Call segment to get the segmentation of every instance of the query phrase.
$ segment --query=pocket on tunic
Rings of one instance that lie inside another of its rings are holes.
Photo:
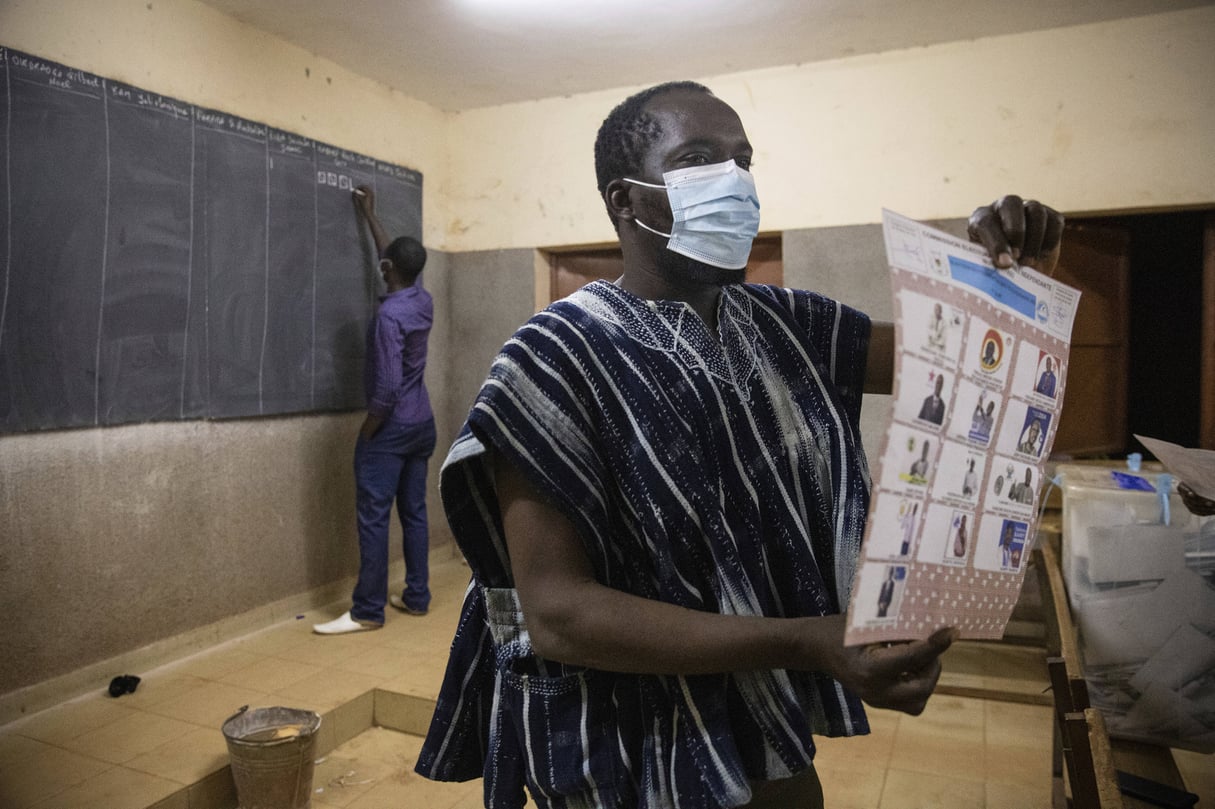
[[[524,762],[528,786],[539,805],[575,809],[579,807],[617,807],[632,792],[619,747],[617,728],[617,710],[613,703],[613,674],[591,670],[575,670],[529,657],[512,659],[502,671],[502,702],[510,718]]]

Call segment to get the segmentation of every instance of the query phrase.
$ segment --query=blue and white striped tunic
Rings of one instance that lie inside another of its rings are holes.
[[[486,446],[502,454],[575,525],[599,582],[639,596],[724,614],[788,617],[838,613],[847,604],[867,511],[870,477],[857,430],[870,327],[867,316],[817,294],[753,285],[726,286],[721,297],[717,335],[684,303],[643,300],[607,282],[594,282],[535,316],[504,345],[442,470],[441,491],[450,526],[473,572],[434,717],[416,771],[438,781],[485,777],[486,807],[510,809],[524,805],[524,786],[541,808],[612,807],[715,809],[747,803],[751,781],[786,778],[807,768],[814,756],[813,734],[851,735],[869,732],[861,702],[825,674],[780,670],[680,676],[622,674],[563,665],[534,656],[514,591]]]

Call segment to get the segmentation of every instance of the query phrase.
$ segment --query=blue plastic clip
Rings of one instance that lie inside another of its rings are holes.
[[[1167,526],[1171,524],[1170,515],[1170,499],[1172,483],[1172,475],[1165,473],[1161,473],[1157,478],[1156,485],[1156,489],[1161,502],[1161,509],[1162,523]]]

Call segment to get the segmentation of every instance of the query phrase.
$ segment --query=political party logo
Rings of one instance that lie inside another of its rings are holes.
[[[996,329],[988,329],[985,334],[980,344],[980,367],[987,372],[993,372],[1001,365],[1004,351],[1004,345],[1003,336]]]

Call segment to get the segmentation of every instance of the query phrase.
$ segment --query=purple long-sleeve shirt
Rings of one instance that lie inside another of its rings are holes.
[[[371,414],[400,423],[418,423],[433,417],[427,390],[423,379],[427,355],[428,336],[433,322],[433,304],[431,295],[420,286],[414,285],[382,297],[377,313],[368,326],[364,381],[367,411]]]

